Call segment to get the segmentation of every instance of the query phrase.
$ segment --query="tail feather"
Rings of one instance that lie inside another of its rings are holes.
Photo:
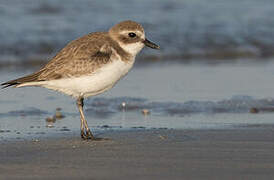
[[[3,85],[2,89],[12,86],[16,86],[24,83],[31,82],[40,81],[42,80],[38,80],[39,75],[43,72],[42,71],[38,71],[38,72],[22,77],[14,80],[11,80],[1,84],[2,87]]]

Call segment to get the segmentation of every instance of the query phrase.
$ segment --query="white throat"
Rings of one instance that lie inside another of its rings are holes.
[[[119,43],[122,49],[129,53],[130,54],[134,57],[141,51],[144,46],[145,45],[141,42],[137,42],[135,43],[127,44]]]

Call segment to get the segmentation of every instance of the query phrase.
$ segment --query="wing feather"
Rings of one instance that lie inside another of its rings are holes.
[[[1,84],[4,88],[29,82],[43,81],[54,80],[62,78],[74,77],[78,77],[88,73],[92,73],[93,72],[104,64],[111,62],[112,49],[109,42],[109,38],[106,33],[91,33],[71,42],[65,47],[54,57],[43,68],[36,72],[32,74],[13,80]]]

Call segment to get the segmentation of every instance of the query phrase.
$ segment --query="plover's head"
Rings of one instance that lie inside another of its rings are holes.
[[[146,39],[145,37],[145,33],[143,27],[139,24],[133,21],[127,20],[129,21],[124,21],[117,24],[110,29],[109,32],[110,37],[120,44],[119,45],[123,48],[123,49],[129,53],[134,56],[136,56],[139,51],[145,46],[147,46],[154,49],[159,49],[160,47],[152,42]]]

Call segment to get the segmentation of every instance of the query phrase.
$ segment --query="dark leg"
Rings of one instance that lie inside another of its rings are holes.
[[[81,97],[77,99],[77,106],[79,110],[80,114],[81,124],[81,135],[82,139],[95,139],[93,135],[88,127],[88,125],[83,112],[83,107],[84,105],[83,100],[85,100]]]

